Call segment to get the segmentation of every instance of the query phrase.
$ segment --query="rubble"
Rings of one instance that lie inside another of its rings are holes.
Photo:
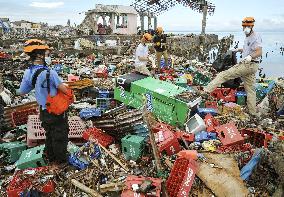
[[[231,44],[232,37],[223,38],[219,43],[215,43],[214,36],[202,37],[190,35],[186,37],[173,37],[169,39],[171,56],[170,60],[171,68],[152,68],[153,77],[148,77],[133,72],[134,67],[133,48],[135,48],[135,36],[126,42],[121,38],[120,42],[125,44],[126,49],[114,55],[105,51],[107,43],[100,42],[106,46],[99,46],[91,39],[77,39],[82,50],[74,50],[67,53],[69,47],[74,45],[73,38],[69,38],[70,43],[62,47],[63,51],[53,50],[51,66],[75,92],[76,101],[71,105],[68,114],[70,131],[68,148],[69,160],[67,165],[55,166],[48,163],[43,153],[45,135],[38,117],[39,111],[33,93],[23,97],[16,95],[27,61],[20,57],[1,62],[0,66],[3,80],[3,86],[11,91],[12,104],[6,107],[0,100],[0,196],[19,196],[21,192],[25,194],[45,193],[46,196],[127,196],[131,195],[152,196],[221,196],[275,196],[283,194],[283,134],[284,127],[283,122],[284,84],[282,79],[260,79],[257,83],[258,107],[261,114],[261,120],[248,115],[246,108],[246,94],[242,85],[235,89],[217,88],[207,100],[201,99],[199,90],[215,77],[217,72],[207,60],[209,49],[217,46],[221,53],[227,51]],[[263,149],[259,161],[246,181],[241,180],[240,171],[253,157],[258,147]],[[185,41],[189,41],[184,48],[179,44]]]

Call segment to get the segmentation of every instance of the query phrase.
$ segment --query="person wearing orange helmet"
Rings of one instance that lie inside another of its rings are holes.
[[[249,114],[255,116],[257,115],[256,106],[256,97],[255,84],[256,80],[255,75],[258,69],[258,65],[260,62],[260,58],[262,55],[262,40],[259,34],[254,31],[254,27],[255,19],[252,17],[245,17],[242,22],[243,31],[245,35],[244,45],[242,49],[236,49],[235,52],[241,52],[243,57],[239,63],[229,69],[222,72],[217,75],[215,79],[210,82],[204,89],[204,93],[205,95],[211,92],[216,88],[226,81],[240,77],[244,83],[244,87],[247,94],[247,103]]]
[[[135,53],[135,71],[142,74],[146,75],[151,76],[151,73],[147,67],[147,64],[149,60],[150,62],[149,55],[149,51],[148,46],[152,41],[152,35],[148,33],[144,33],[140,41],[140,43],[137,47]]]
[[[64,113],[60,115],[56,115],[48,112],[46,104],[48,95],[52,96],[52,97],[56,96],[58,91],[65,93],[67,93],[67,87],[63,84],[56,71],[49,69],[47,65],[46,58],[46,51],[51,49],[41,40],[36,39],[32,39],[25,42],[24,51],[29,57],[31,64],[28,69],[25,70],[23,78],[21,83],[20,88],[17,92],[18,94],[23,95],[28,93],[35,88],[35,94],[36,100],[40,108],[40,119],[42,122],[42,127],[44,128],[46,137],[45,144],[45,153],[49,162],[54,162],[58,164],[67,162],[67,148],[69,128],[67,115]]]
[[[162,67],[161,66],[161,58],[163,55],[165,62],[165,67],[168,67],[168,55],[166,45],[166,36],[167,35],[163,34],[163,28],[161,27],[157,27],[156,32],[156,33],[153,39],[154,47],[156,51],[156,57],[158,68]]]

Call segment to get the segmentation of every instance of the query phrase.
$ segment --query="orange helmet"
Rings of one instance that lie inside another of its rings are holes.
[[[151,41],[152,39],[152,35],[148,33],[145,33],[143,36],[143,38],[147,41]]]
[[[255,19],[253,18],[255,17],[245,17],[242,22],[242,26],[254,26]]]
[[[40,50],[46,50],[50,49],[48,45],[46,45],[44,41],[36,39],[29,39],[31,40],[27,40],[24,45],[24,52],[26,53],[30,53],[37,49]]]
[[[158,33],[162,33],[163,32],[163,28],[161,27],[157,27],[156,32]]]

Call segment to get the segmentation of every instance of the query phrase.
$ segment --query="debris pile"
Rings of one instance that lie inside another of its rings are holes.
[[[152,69],[152,62],[148,65],[152,72],[151,77],[134,72],[134,57],[126,53],[122,55],[103,55],[95,51],[91,54],[75,54],[53,53],[51,66],[75,92],[76,100],[70,107],[68,112],[69,122],[68,164],[54,165],[46,160],[44,151],[45,132],[41,126],[38,109],[33,92],[24,97],[16,95],[26,64],[26,59],[4,61],[1,65],[3,86],[10,91],[12,102],[9,106],[0,100],[0,196],[29,196],[36,195],[59,196],[163,196],[262,196],[283,195],[284,173],[283,166],[284,128],[283,121],[284,91],[283,80],[259,78],[256,85],[258,108],[259,113],[257,117],[249,116],[246,107],[246,93],[242,84],[236,88],[217,87],[207,99],[203,99],[199,91],[213,79],[217,72],[208,61],[200,62],[191,58],[194,54],[183,55],[182,49],[173,45],[174,50],[180,50],[180,56],[171,55],[170,68],[165,67]],[[226,38],[218,47],[220,51],[227,51],[231,38]],[[82,38],[79,42],[81,47],[94,48],[91,44]],[[200,49],[200,60],[209,55]]]

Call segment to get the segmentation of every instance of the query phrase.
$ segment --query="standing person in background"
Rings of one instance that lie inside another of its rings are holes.
[[[149,60],[150,62],[149,55],[149,50],[148,45],[152,42],[152,38],[151,34],[147,33],[145,33],[142,37],[140,41],[140,44],[137,46],[135,54],[135,71],[145,75],[151,76],[151,73],[147,67],[147,64]]]
[[[67,114],[65,113],[58,115],[56,115],[47,111],[47,100],[49,93],[52,98],[57,95],[59,90],[65,94],[68,94],[67,87],[63,84],[56,71],[51,70],[47,67],[47,63],[49,58],[46,58],[46,51],[50,49],[43,41],[36,39],[32,39],[25,42],[24,51],[29,57],[32,63],[29,67],[25,72],[19,89],[17,94],[23,95],[29,93],[33,89],[35,89],[35,94],[36,100],[40,108],[40,119],[42,122],[42,127],[44,128],[46,137],[45,144],[45,153],[49,162],[51,163],[60,164],[67,162],[67,148],[69,128]]]
[[[156,32],[156,33],[153,39],[154,47],[156,51],[156,56],[158,69],[162,68],[161,67],[161,58],[163,55],[165,62],[165,66],[167,69],[168,65],[168,55],[166,45],[166,36],[167,35],[163,34],[163,28],[161,27],[157,27]]]
[[[245,36],[244,44],[242,49],[236,49],[235,52],[241,52],[244,58],[236,65],[227,70],[220,73],[204,88],[204,92],[201,94],[205,97],[208,97],[208,94],[213,91],[219,86],[223,83],[231,79],[234,79],[240,77],[244,83],[244,87],[247,94],[247,99],[248,111],[251,116],[256,116],[256,94],[255,87],[256,79],[255,75],[258,70],[259,65],[260,61],[260,57],[262,56],[262,40],[259,34],[256,33],[253,29],[255,21],[254,17],[245,17],[242,22],[242,25]]]

